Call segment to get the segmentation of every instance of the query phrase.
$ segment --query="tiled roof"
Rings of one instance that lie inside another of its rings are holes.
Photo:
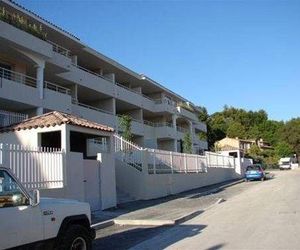
[[[94,122],[72,115],[61,112],[55,111],[48,113],[38,116],[33,117],[25,120],[19,123],[11,125],[6,127],[0,128],[0,133],[2,133],[12,131],[17,131],[35,128],[39,128],[48,127],[65,124],[67,124],[93,129],[110,132],[112,132],[115,130],[113,128]]]

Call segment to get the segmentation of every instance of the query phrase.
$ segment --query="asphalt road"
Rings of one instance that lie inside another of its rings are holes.
[[[124,215],[133,219],[172,219],[174,214],[176,218],[195,211],[201,211],[201,213],[221,198],[229,201],[231,198],[244,192],[253,186],[260,185],[260,181],[257,182],[249,182],[222,188],[222,185],[217,185],[194,190],[173,196],[154,200],[139,202],[133,204],[129,204],[123,208],[119,209]],[[123,226],[115,225],[110,227],[98,230],[97,233],[96,238],[93,243],[93,249],[113,249],[119,250],[128,249],[146,240],[150,239],[171,229],[173,227],[163,226]],[[216,191],[215,187],[218,187],[218,191]]]
[[[202,249],[206,250],[231,249],[300,249],[300,170],[295,170],[291,171],[276,172],[274,178],[264,182],[260,182],[256,185],[249,185],[248,189],[232,197],[225,202],[217,205],[189,221],[161,232],[157,235],[146,240],[132,247],[131,249]],[[243,183],[242,185],[246,185],[249,183]]]

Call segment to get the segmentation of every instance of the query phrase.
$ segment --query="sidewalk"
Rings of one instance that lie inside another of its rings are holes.
[[[241,191],[245,187],[242,185],[233,186],[239,183],[243,182],[243,180],[234,180],[196,189],[175,195],[157,199],[145,201],[136,201],[123,204],[120,205],[116,208],[103,211],[97,211],[92,214],[92,222],[95,228],[101,228],[115,224],[124,225],[172,225],[191,218],[198,215],[206,209],[214,204],[221,199],[225,199],[229,196]]]

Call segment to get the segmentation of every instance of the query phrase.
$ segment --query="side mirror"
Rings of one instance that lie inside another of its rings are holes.
[[[36,206],[39,205],[40,201],[40,194],[39,190],[35,189],[34,191],[33,189],[31,203],[32,206]]]

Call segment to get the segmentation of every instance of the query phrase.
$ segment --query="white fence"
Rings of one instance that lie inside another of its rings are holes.
[[[127,163],[129,165],[130,165],[140,171],[142,171],[142,165],[143,161],[144,149],[133,143],[125,140],[125,139],[120,136],[115,134],[114,137],[114,141],[115,155],[117,159]]]
[[[209,167],[214,167],[221,168],[219,167],[226,168],[234,168],[235,166],[235,158],[231,156],[227,156],[212,152],[206,152],[205,154],[207,158],[207,163]]]
[[[135,168],[140,171],[143,171],[143,167],[150,174],[184,173],[206,173],[208,168],[235,168],[235,159],[231,156],[225,156],[217,153],[207,152],[204,156],[195,154],[189,154],[153,149],[144,149],[132,143],[127,141],[120,136],[114,134],[115,142],[115,150],[116,158]]]
[[[9,168],[17,177],[20,181],[28,190],[35,189],[45,189],[62,188],[64,185],[63,176],[64,154],[60,149],[48,148],[36,147],[38,148],[19,146],[21,145],[14,145],[0,144],[0,165]]]
[[[148,170],[149,174],[177,173],[192,173],[207,172],[207,163],[206,158],[207,157],[193,154],[187,154],[168,151],[159,150],[153,149],[147,149],[148,154],[146,157],[148,164]]]

